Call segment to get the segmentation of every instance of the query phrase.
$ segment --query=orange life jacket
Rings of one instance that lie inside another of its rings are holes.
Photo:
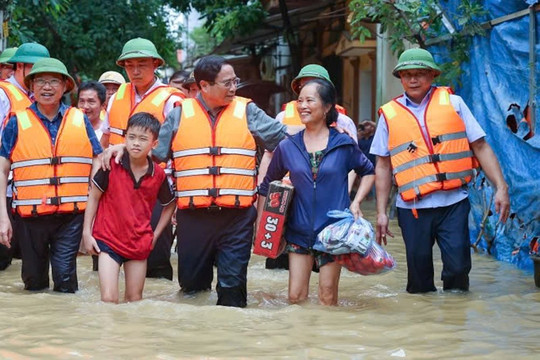
[[[7,81],[0,81],[0,87],[6,94],[9,100],[10,104],[10,108],[6,115],[5,119],[1,119],[2,123],[2,129],[6,126],[7,122],[16,112],[24,110],[33,103],[32,102],[26,93],[25,93],[13,84]]]
[[[255,200],[256,190],[256,143],[247,126],[246,108],[251,99],[236,97],[220,114],[213,125],[209,116],[197,99],[187,99],[183,101],[179,128],[172,142],[173,159],[175,172],[177,205],[179,209],[206,207],[213,205],[228,207],[247,207],[252,205]]]
[[[419,198],[434,191],[456,189],[466,184],[471,180],[476,163],[468,141],[464,122],[456,112],[451,103],[448,89],[440,87],[434,90],[425,113],[425,125],[429,137],[425,138],[418,121],[410,111],[394,99],[381,107],[379,111],[384,114],[389,133],[388,143],[393,171],[394,180],[398,187],[398,191],[404,201],[411,201]]]
[[[16,113],[18,130],[18,137],[10,158],[13,173],[14,197],[13,204],[21,216],[25,217],[59,213],[78,213],[85,209],[88,196],[89,177],[91,172],[93,153],[91,144],[87,134],[83,112],[77,108],[71,107],[65,113],[54,146],[46,128],[36,114],[29,109]]]
[[[283,106],[283,110],[285,113],[283,120],[283,124],[288,125],[303,125],[300,118],[300,115],[297,108],[297,102],[298,101],[294,100],[287,103]],[[337,111],[342,114],[346,116],[346,109],[341,106],[336,104],[335,106]]]
[[[121,84],[116,94],[108,116],[109,120],[110,132],[109,143],[112,145],[123,143],[127,126],[128,120],[133,114],[141,112],[147,112],[153,115],[162,123],[165,119],[164,108],[167,101],[170,97],[175,95],[185,99],[185,95],[178,89],[164,85],[160,85],[144,96],[141,102],[135,105],[135,88],[131,83]]]

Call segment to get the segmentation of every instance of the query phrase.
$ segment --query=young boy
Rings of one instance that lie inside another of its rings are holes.
[[[147,259],[158,237],[170,220],[175,207],[174,200],[167,178],[162,168],[151,160],[149,153],[158,143],[157,139],[160,127],[159,121],[151,114],[142,112],[134,115],[129,119],[125,137],[126,151],[119,165],[111,161],[111,171],[98,170],[93,179],[84,219],[83,238],[85,248],[90,254],[99,255],[99,278],[102,301],[118,303],[119,297],[118,282],[120,267],[124,263],[125,277],[125,301],[129,302],[141,300],[146,274]],[[164,208],[154,233],[150,225],[152,210],[157,199],[163,204]]]

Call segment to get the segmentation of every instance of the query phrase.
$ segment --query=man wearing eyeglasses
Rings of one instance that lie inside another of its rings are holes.
[[[495,209],[499,214],[499,221],[504,223],[509,215],[510,206],[508,188],[495,155],[485,139],[486,135],[461,97],[452,94],[448,88],[433,86],[434,79],[442,72],[427,49],[408,49],[402,53],[392,74],[400,80],[405,93],[380,107],[380,115],[370,152],[377,156],[376,170],[377,226],[376,232],[377,242],[387,244],[386,235],[394,236],[389,230],[386,209],[392,182],[397,185],[398,194],[396,203],[399,223],[405,244],[408,274],[406,290],[410,293],[422,293],[435,291],[432,247],[436,241],[440,249],[443,266],[441,275],[443,290],[458,291],[468,291],[471,262],[468,217],[470,206],[467,195],[467,183],[471,180],[477,159],[484,173],[495,187]]]
[[[232,65],[221,56],[207,56],[200,59],[194,68],[194,79],[200,90],[196,98],[185,99],[180,107],[173,109],[161,127],[158,146],[152,153],[161,162],[172,157],[175,171],[177,207],[178,272],[179,284],[185,295],[211,289],[213,277],[213,265],[217,265],[217,304],[222,306],[245,307],[247,303],[247,268],[250,257],[256,211],[253,206],[257,190],[257,149],[264,148],[272,151],[285,136],[287,127],[267,115],[249,99],[235,96],[239,80]]]
[[[195,81],[200,90],[196,98],[184,100],[181,107],[174,109],[168,117],[160,132],[158,148],[154,152],[155,157],[164,160],[171,153],[175,169],[177,208],[177,223],[181,225],[178,230],[178,272],[180,288],[186,293],[210,290],[213,278],[213,264],[217,264],[217,305],[243,307],[247,306],[247,268],[250,256],[256,210],[253,206],[257,189],[257,149],[273,150],[286,133],[286,126],[269,117],[249,99],[235,96],[240,79],[236,76],[233,66],[220,56],[208,56],[199,60],[194,69]]]
[[[88,196],[89,178],[95,157],[103,151],[88,119],[81,110],[62,104],[62,96],[74,88],[74,81],[61,61],[51,58],[42,58],[36,62],[24,79],[25,86],[33,91],[36,101],[25,110],[19,111],[7,122],[2,138],[0,150],[0,243],[9,247],[11,243],[12,229],[6,208],[5,192],[9,170],[13,170],[14,196],[13,200],[22,260],[22,279],[26,290],[40,290],[49,288],[49,261],[51,266],[54,285],[54,291],[72,293],[78,289],[76,269],[76,258],[82,235],[83,216]]]
[[[15,68],[13,75],[4,81],[0,81],[0,136],[1,138],[5,126],[10,117],[18,111],[24,110],[32,104],[31,96],[31,92],[24,83],[24,78],[31,70],[34,63],[40,59],[49,57],[49,52],[43,45],[35,43],[24,43],[7,59],[2,60]],[[11,263],[13,257],[20,258],[20,253],[15,230],[10,250],[0,243],[0,270],[6,269]],[[6,192],[7,198],[8,213],[11,217],[11,211],[12,189],[9,184]],[[10,49],[6,49],[2,55],[8,55]],[[17,227],[12,219],[13,228],[16,229]]]

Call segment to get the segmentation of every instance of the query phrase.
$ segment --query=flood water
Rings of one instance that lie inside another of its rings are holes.
[[[0,273],[0,359],[66,359],[70,358],[129,359],[472,359],[537,359],[540,351],[540,291],[535,287],[532,275],[483,255],[473,255],[473,269],[471,273],[471,292],[464,294],[439,292],[427,295],[410,295],[405,292],[406,272],[404,249],[401,238],[390,239],[388,249],[399,265],[391,273],[365,277],[342,270],[338,307],[324,307],[317,305],[317,274],[312,275],[310,301],[303,305],[288,305],[287,300],[287,270],[264,270],[264,257],[252,256],[248,272],[248,308],[242,309],[214,306],[217,299],[215,291],[187,297],[178,292],[178,281],[147,279],[143,302],[115,305],[100,303],[97,273],[91,271],[91,259],[87,256],[78,257],[79,291],[74,295],[57,294],[51,291],[33,293],[24,291],[20,275],[20,260],[16,260],[6,271]],[[373,204],[367,204],[372,210],[364,211],[367,219],[374,220]],[[400,232],[394,220],[391,225],[395,234]],[[440,274],[441,262],[436,262],[436,274]],[[174,254],[173,267],[177,266]]]

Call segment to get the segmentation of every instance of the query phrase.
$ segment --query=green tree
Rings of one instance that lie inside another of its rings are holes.
[[[219,44],[217,40],[209,34],[205,27],[198,27],[193,29],[189,35],[194,44],[187,49],[187,51],[192,59],[196,59],[197,58],[208,54]]]
[[[120,54],[123,44],[128,40],[135,37],[142,37],[153,41],[159,52],[170,66],[177,66],[176,49],[180,47],[179,36],[168,29],[167,24],[168,13],[166,6],[172,5],[168,1],[152,0],[45,0],[14,0],[9,3],[7,10],[11,15],[9,24],[10,32],[9,42],[11,47],[31,40],[45,45],[53,56],[63,61],[71,72],[84,78],[96,78],[105,70],[121,70],[114,62]]]
[[[471,42],[471,37],[475,35],[483,35],[484,31],[478,20],[487,13],[477,0],[465,0],[461,2],[455,14],[450,15],[459,28],[452,32],[445,29],[444,23],[449,24],[449,20],[442,11],[437,0],[353,0],[348,4],[352,14],[351,28],[354,36],[363,41],[372,35],[368,28],[364,26],[364,22],[375,22],[380,23],[382,32],[386,32],[391,50],[398,56],[404,49],[404,41],[415,43],[426,49],[441,33],[447,32],[442,40],[446,41],[449,51],[449,61],[441,65],[443,72],[439,80],[443,84],[456,85],[461,75],[461,63],[468,60],[468,52]]]
[[[201,14],[201,18],[205,20],[205,27],[209,33],[218,43],[222,41],[226,38],[233,37],[240,34],[244,34],[248,33],[260,25],[262,21],[267,15],[260,1],[256,0],[169,0],[170,5],[185,13],[191,9],[195,9]]]

